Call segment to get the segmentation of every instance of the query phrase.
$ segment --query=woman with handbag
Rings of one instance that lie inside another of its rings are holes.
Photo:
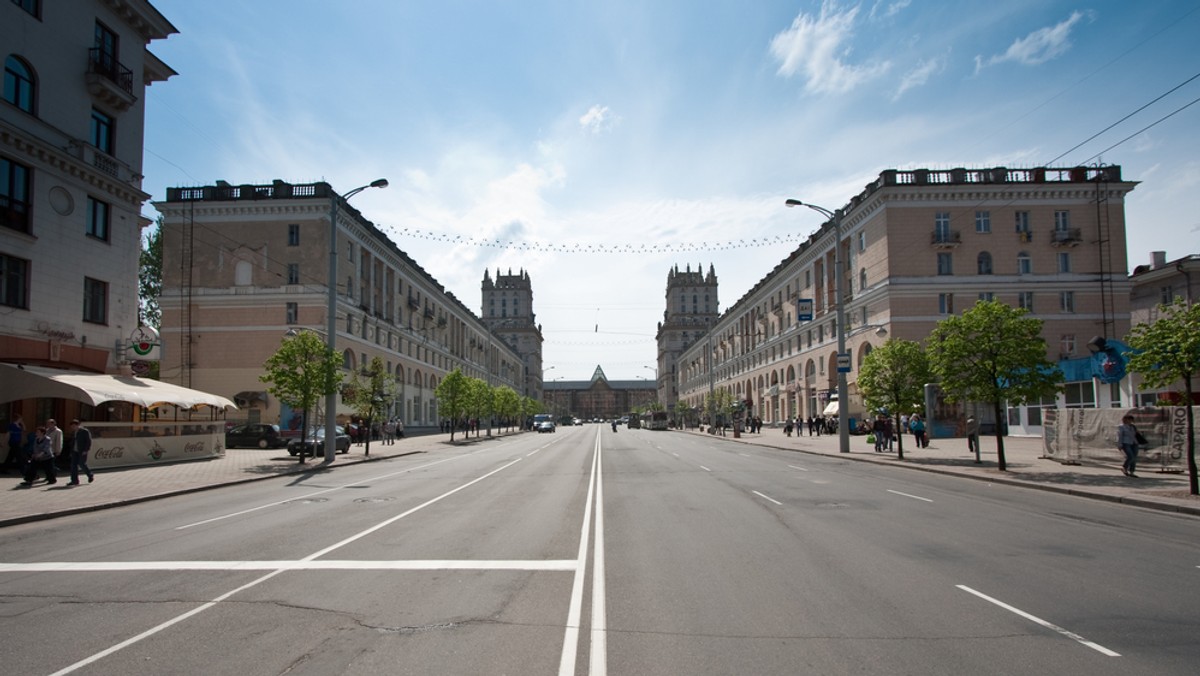
[[[1118,446],[1125,456],[1122,471],[1127,477],[1137,478],[1135,473],[1137,455],[1139,448],[1139,443],[1143,438],[1133,423],[1133,415],[1125,415],[1122,419],[1122,424],[1118,427],[1117,434]]]

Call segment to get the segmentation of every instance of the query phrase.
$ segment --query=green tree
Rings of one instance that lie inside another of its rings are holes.
[[[515,390],[508,386],[498,386],[495,390],[494,398],[496,413],[503,421],[507,422],[509,430],[519,417],[521,408],[521,398]]]
[[[1006,471],[1003,434],[1004,404],[1021,405],[1054,393],[1062,382],[1062,372],[1046,358],[1047,347],[1041,334],[1042,321],[1025,316],[1028,312],[996,301],[981,301],[959,316],[953,316],[939,322],[927,339],[927,350],[932,367],[948,400],[990,403],[994,412],[999,470]]]
[[[162,290],[162,216],[143,242],[144,246],[139,255],[139,274],[138,279],[139,301],[139,324],[159,329],[161,324],[161,310],[159,301]]]
[[[268,391],[286,404],[303,412],[303,441],[307,441],[309,413],[323,396],[336,392],[341,383],[341,357],[329,348],[319,335],[310,331],[302,331],[285,338],[277,351],[264,362],[264,373],[259,380],[268,385]],[[304,462],[304,453],[300,452],[300,461]]]
[[[490,422],[493,411],[493,388],[485,380],[470,377],[467,398],[467,413],[477,421],[476,436],[478,436],[485,417],[488,419],[488,433],[491,434]]]
[[[374,421],[382,417],[386,413],[388,404],[396,398],[396,387],[395,380],[388,373],[382,358],[375,356],[364,371],[354,373],[348,390],[349,403],[357,415],[365,419],[367,432],[365,454],[369,455],[371,429]]]
[[[1129,356],[1128,369],[1142,375],[1141,389],[1167,386],[1181,381],[1185,393],[1187,452],[1190,493],[1194,495],[1200,494],[1195,455],[1195,424],[1192,403],[1194,399],[1193,379],[1200,373],[1200,304],[1189,304],[1178,298],[1171,304],[1158,306],[1159,318],[1151,323],[1140,323],[1133,327],[1127,342],[1135,351]]]
[[[466,415],[468,402],[469,380],[467,376],[462,373],[461,369],[457,368],[440,381],[435,390],[440,415],[444,417],[450,421],[450,440],[453,441],[458,421]]]
[[[857,385],[864,395],[866,406],[869,411],[886,410],[894,417],[898,458],[903,461],[903,447],[904,431],[901,425],[901,414],[909,409],[914,403],[923,401],[925,384],[932,382],[934,377],[925,349],[917,342],[889,338],[882,346],[869,353],[864,359],[857,380]]]
[[[709,423],[710,427],[716,425],[722,420],[729,424],[736,404],[731,393],[723,389],[718,389],[705,396],[704,411]]]

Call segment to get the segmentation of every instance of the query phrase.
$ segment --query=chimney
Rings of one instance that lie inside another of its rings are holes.
[[[1151,269],[1157,269],[1166,265],[1166,251],[1151,251]]]

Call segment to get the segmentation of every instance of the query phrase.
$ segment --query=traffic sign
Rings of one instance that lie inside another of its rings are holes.
[[[796,301],[797,321],[811,321],[813,318],[813,311],[814,303],[813,299],[798,299]]]
[[[842,373],[849,373],[851,370],[851,357],[850,353],[840,353],[837,357],[837,372]]]

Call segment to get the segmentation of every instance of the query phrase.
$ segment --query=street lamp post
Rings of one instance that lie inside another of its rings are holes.
[[[367,188],[384,188],[388,186],[387,179],[380,178],[367,185],[356,188],[339,197],[336,192],[331,191],[330,223],[329,234],[329,253],[327,301],[327,345],[330,352],[336,354],[337,313],[337,218],[340,201],[345,201]],[[336,450],[335,444],[330,441],[336,439],[336,415],[337,395],[336,391],[327,393],[326,400],[326,408],[324,462],[329,463],[334,461]]]
[[[784,203],[789,207],[802,206],[816,211],[826,217],[833,226],[835,237],[835,287],[836,301],[837,347],[839,362],[849,359],[846,353],[846,327],[843,288],[843,274],[841,258],[841,213],[831,211],[825,208],[793,199],[789,199]],[[848,391],[847,372],[838,364],[837,369],[838,415],[839,449],[841,453],[850,453],[848,410]]]

